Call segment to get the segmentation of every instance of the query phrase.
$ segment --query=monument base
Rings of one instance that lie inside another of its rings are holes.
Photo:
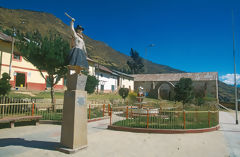
[[[60,147],[56,149],[59,151],[67,154],[72,154],[76,153],[81,150],[88,147],[86,146],[88,145],[77,148],[73,149],[72,149],[62,146],[64,147]]]
[[[86,101],[87,97],[87,93],[88,92],[84,91],[87,78],[87,76],[76,74],[72,74],[74,75],[68,75],[67,80],[67,89],[64,93],[63,115],[62,121],[61,134],[60,144],[61,144],[58,150],[65,153],[70,154],[74,153],[82,149],[87,147],[87,106]]]
[[[81,91],[75,90],[77,91],[65,91],[64,96],[63,114],[63,118],[61,132],[61,138],[60,142],[62,146],[73,150],[85,147],[87,146],[87,109],[86,100],[87,94],[85,91]]]

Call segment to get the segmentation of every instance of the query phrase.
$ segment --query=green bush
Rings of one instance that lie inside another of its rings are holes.
[[[119,93],[120,96],[125,100],[126,97],[128,96],[129,90],[128,88],[120,88]]]
[[[86,87],[85,85],[85,90],[86,90],[88,94],[90,94],[94,93],[95,89],[99,82],[99,80],[96,80],[98,79],[94,76],[88,75],[87,78]]]
[[[129,92],[128,99],[127,97],[129,104],[132,104],[137,101],[137,100],[136,96],[137,98],[137,93],[135,92],[131,92],[130,94]]]
[[[191,78],[181,78],[177,84],[176,84],[174,89],[175,93],[175,101],[180,101],[184,104],[183,105],[186,103],[191,102],[194,97],[193,91],[192,80]]]
[[[9,75],[10,74],[4,73],[3,72],[2,77],[0,80],[0,95],[3,95],[4,96],[10,92],[11,88],[11,86],[9,82],[11,78]]]

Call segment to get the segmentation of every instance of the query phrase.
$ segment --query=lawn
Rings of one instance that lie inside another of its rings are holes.
[[[153,116],[149,117],[149,128],[158,129],[183,129],[184,127],[184,121],[183,112],[176,113],[170,112],[164,112],[156,116]],[[209,126],[208,116],[208,112],[186,112],[185,123],[186,129],[191,129],[208,128]],[[128,119],[120,120],[114,123],[113,124],[113,125],[118,126],[130,127],[137,128],[147,128],[147,116],[137,116],[133,117],[129,116]],[[212,127],[218,125],[218,113],[216,112],[210,114],[210,127]]]
[[[42,119],[40,120],[49,120],[61,122],[62,120],[62,109],[57,109],[54,113],[54,111],[40,111],[36,112],[35,110],[35,115],[42,115]],[[94,107],[96,108],[91,108],[90,117],[90,119],[99,118],[99,117],[103,117],[103,112],[100,107]],[[18,123],[17,121],[15,126],[33,125],[35,124],[34,121],[19,121]],[[10,124],[8,123],[1,123],[0,125],[0,129],[3,128],[9,128],[10,126]],[[18,116],[31,115],[31,111],[28,112],[24,114],[16,114],[13,116]],[[89,120],[89,108],[87,111],[87,117]],[[5,115],[5,117],[8,116],[12,117],[13,115],[9,114],[11,115]],[[2,117],[1,113],[0,116],[1,117]]]

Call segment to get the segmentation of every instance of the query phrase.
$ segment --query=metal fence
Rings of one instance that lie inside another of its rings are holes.
[[[0,100],[0,119],[4,118],[13,117],[29,116],[40,115],[42,116],[41,120],[48,120],[61,121],[62,119],[63,105],[62,103],[54,104],[42,102],[39,102],[35,100],[27,100],[15,98],[1,97]],[[92,119],[106,116],[110,115],[110,104],[101,104],[97,103],[99,104],[89,104],[87,105],[88,111],[88,119]]]
[[[126,106],[124,107],[113,107],[111,110],[110,126],[111,125],[126,127],[141,128],[165,129],[189,129],[208,128],[216,126],[219,124],[219,113],[218,109],[214,108],[209,108],[209,110],[206,110],[206,107],[197,107],[194,109],[184,110],[180,110],[176,108],[169,108],[165,109],[157,108],[144,108],[144,107],[140,109],[135,106]]]

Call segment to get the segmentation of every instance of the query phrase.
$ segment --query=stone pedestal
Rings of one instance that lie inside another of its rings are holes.
[[[84,75],[72,74],[74,75],[68,75],[67,80],[67,86],[68,90],[64,93],[63,117],[63,119],[61,133],[61,140],[60,142],[62,146],[59,150],[60,151],[70,154],[75,152],[83,148],[87,147],[87,107],[86,103],[87,93],[84,91],[87,77]]]

